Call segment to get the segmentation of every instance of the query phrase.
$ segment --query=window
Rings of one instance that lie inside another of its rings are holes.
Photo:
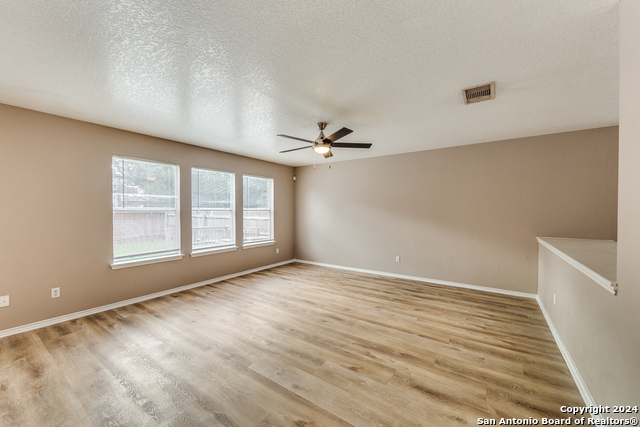
[[[162,258],[172,255],[180,255],[179,200],[179,167],[175,165],[132,159],[114,156],[112,160],[113,230],[113,248],[114,264]]]
[[[250,243],[267,242],[273,240],[273,179],[243,175],[243,243]]]
[[[223,172],[192,168],[192,250],[196,251],[235,246],[235,209],[234,174]]]

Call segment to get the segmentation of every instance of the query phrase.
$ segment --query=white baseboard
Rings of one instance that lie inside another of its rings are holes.
[[[214,283],[245,275],[267,269],[287,264],[294,262],[294,260],[287,260],[287,261],[276,263],[224,276],[179,287],[118,302],[53,318],[24,325],[0,331],[0,338],[9,336],[33,330],[71,320],[125,306],[145,301],[163,296]]]
[[[417,276],[412,276],[373,270],[363,269],[343,266],[296,259],[294,261],[296,262],[332,268],[359,272],[389,277],[411,280],[448,286],[470,289],[501,294],[535,299],[538,298],[536,294],[527,293],[521,292],[481,286],[460,283],[435,279],[431,279]]]
[[[536,296],[536,299],[546,321],[562,355],[569,369],[574,380],[585,403],[585,406],[598,406],[595,402],[579,372],[577,367],[573,361],[568,350],[564,344],[550,316],[540,298]],[[601,419],[603,418],[599,413],[598,415],[591,415],[592,418]]]

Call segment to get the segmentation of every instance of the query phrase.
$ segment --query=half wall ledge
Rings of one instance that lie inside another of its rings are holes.
[[[562,259],[580,271],[612,294],[617,295],[618,288],[617,277],[617,242],[612,240],[581,239],[571,238],[537,237],[539,244],[545,247]]]

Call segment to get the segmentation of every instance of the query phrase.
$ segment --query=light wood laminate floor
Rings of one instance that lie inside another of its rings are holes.
[[[0,339],[0,426],[12,426],[424,426],[478,425],[477,418],[568,418],[560,410],[560,405],[583,406],[583,401],[535,300],[317,267],[298,263],[268,270],[9,337]]]

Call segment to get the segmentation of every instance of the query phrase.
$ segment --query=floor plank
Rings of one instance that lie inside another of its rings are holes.
[[[568,418],[559,410],[562,405],[583,406],[582,399],[535,301],[529,299],[300,264],[290,264],[25,333],[0,339],[0,426],[8,426],[342,426],[414,426],[477,425],[477,418]]]

